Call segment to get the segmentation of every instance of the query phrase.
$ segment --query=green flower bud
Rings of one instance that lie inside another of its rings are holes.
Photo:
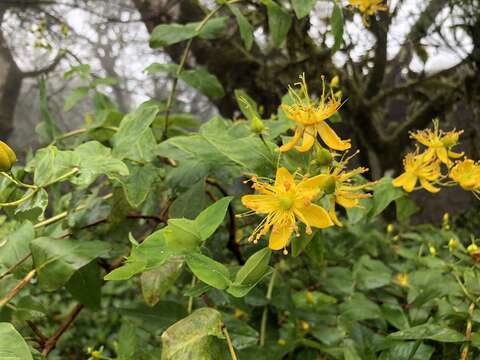
[[[254,116],[251,121],[251,125],[250,127],[252,132],[256,133],[257,134],[261,134],[265,128],[265,127],[261,119],[260,119],[256,116]]]
[[[470,244],[467,248],[467,251],[471,254],[475,253],[478,249],[478,246],[475,244],[474,243]]]
[[[327,166],[331,165],[333,158],[333,157],[330,151],[322,147],[317,147],[316,152],[316,160],[318,165],[323,166]]]
[[[16,156],[13,150],[5,143],[1,141],[0,142],[0,171],[9,171],[16,161]]]
[[[323,184],[322,186],[322,190],[327,194],[331,194],[335,192],[336,188],[336,181],[335,176],[331,175],[327,177],[327,178]]]

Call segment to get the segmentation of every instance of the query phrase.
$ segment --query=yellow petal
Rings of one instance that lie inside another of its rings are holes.
[[[314,128],[310,127],[307,127],[303,135],[303,142],[301,146],[297,146],[295,147],[297,151],[301,152],[305,152],[309,150],[313,145],[315,141],[316,132]]]
[[[288,151],[294,147],[299,141],[303,133],[303,128],[299,127],[297,127],[295,131],[294,135],[290,140],[290,141],[285,144],[284,144],[277,149],[277,151],[281,152],[285,152]]]
[[[335,198],[332,198],[331,203],[331,205],[329,211],[329,215],[334,224],[340,227],[344,226],[343,225],[336,215],[335,206]]]
[[[278,190],[284,191],[288,191],[293,186],[295,186],[295,182],[293,177],[287,169],[283,167],[281,167],[277,169],[275,181],[275,188]]]
[[[337,196],[336,197],[336,202],[340,205],[345,208],[352,208],[358,205],[359,202],[358,199],[354,199],[339,195]]]
[[[463,156],[464,154],[464,152],[458,153],[452,151],[448,151],[448,156],[452,158],[459,158]]]
[[[278,208],[278,200],[274,197],[270,195],[244,195],[241,199],[243,205],[248,208],[253,210],[258,213],[268,213],[273,211]]]
[[[295,209],[295,213],[299,219],[303,222],[308,226],[320,228],[324,228],[329,227],[333,225],[333,223],[325,209],[315,204],[311,204],[307,206],[300,209]]]
[[[300,190],[315,190],[322,187],[325,183],[331,176],[332,175],[322,174],[323,175],[318,175],[300,182],[297,187]]]
[[[414,174],[410,173],[403,173],[403,174],[396,178],[392,181],[392,184],[397,187],[402,187],[405,191],[409,192],[413,191],[417,181],[417,177]]]
[[[286,247],[290,241],[290,238],[293,230],[292,226],[275,226],[274,224],[269,240],[269,248],[273,250],[278,250],[282,249]]]
[[[441,162],[442,162],[445,164],[450,164],[451,160],[448,158],[448,154],[446,149],[443,147],[436,149],[436,153]]]
[[[336,150],[343,151],[349,149],[351,145],[349,140],[341,140],[330,126],[324,121],[317,124],[317,129],[320,136],[327,146],[331,148]]]
[[[434,186],[430,183],[424,179],[422,178],[420,178],[420,182],[422,187],[428,191],[432,193],[436,193],[437,192],[441,189]]]

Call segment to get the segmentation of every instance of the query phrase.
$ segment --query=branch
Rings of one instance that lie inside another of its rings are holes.
[[[0,308],[1,308],[17,295],[29,282],[34,276],[36,273],[36,269],[33,269],[22,279],[18,282],[16,286],[9,291],[0,301]]]
[[[23,78],[36,77],[42,74],[47,73],[55,69],[56,67],[64,57],[65,56],[65,52],[61,49],[55,58],[52,62],[52,63],[45,67],[40,69],[31,71],[21,72],[21,77]]]
[[[365,96],[368,100],[379,92],[385,73],[387,62],[387,38],[389,26],[389,16],[388,12],[380,12],[378,21],[375,17],[372,17],[371,29],[376,38],[376,42],[374,60],[374,64],[369,76],[368,82],[366,88]]]
[[[72,323],[82,310],[84,306],[81,304],[77,304],[60,326],[57,330],[51,337],[46,340],[42,353],[42,356],[46,357],[56,346],[59,339]]]

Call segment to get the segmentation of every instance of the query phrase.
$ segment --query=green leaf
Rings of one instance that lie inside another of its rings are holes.
[[[220,16],[209,20],[203,27],[199,32],[199,37],[205,39],[209,39],[209,40],[217,38],[225,29],[228,17],[224,16]],[[201,22],[195,22],[189,25],[197,29]]]
[[[296,15],[298,19],[300,19],[308,15],[314,7],[316,3],[317,0],[292,0],[292,5]]]
[[[142,272],[141,279],[142,293],[145,301],[149,306],[153,306],[157,304],[174,284],[180,275],[183,269],[184,260],[180,257],[171,257],[163,264],[158,267],[143,273]]]
[[[137,349],[137,337],[136,326],[133,322],[128,320],[123,320],[118,335],[118,347],[117,352],[118,360],[127,360],[134,359],[136,355]]]
[[[171,205],[169,209],[169,218],[178,218],[182,217],[190,219],[193,219],[197,217],[201,211],[205,208],[208,203],[209,199],[205,191],[205,182],[203,178],[202,180],[198,182],[193,185],[184,193],[179,195]]]
[[[0,264],[7,268],[13,267],[16,264],[30,252],[29,244],[34,239],[35,235],[34,227],[30,222],[26,221],[19,226],[12,232],[5,236],[2,236],[0,242]],[[27,260],[13,273],[19,277],[23,276],[25,272],[31,268],[31,260]]]
[[[385,319],[396,328],[400,330],[406,329],[410,327],[409,323],[408,318],[401,306],[393,304],[389,304],[385,303],[381,307],[382,312]]]
[[[408,222],[411,216],[416,213],[419,209],[414,200],[407,196],[403,196],[395,200],[397,218],[399,222]]]
[[[373,191],[373,196],[372,205],[368,215],[370,219],[375,217],[381,213],[390,203],[403,196],[404,196],[404,192],[400,188],[394,187],[392,183],[392,179],[388,177],[384,177],[374,186]]]
[[[340,47],[343,41],[344,23],[344,19],[342,9],[336,2],[334,6],[331,19],[331,25],[334,38],[334,44],[331,50],[333,55]]]
[[[179,66],[176,64],[168,64],[152,63],[152,64],[148,66],[145,70],[148,74],[152,74],[160,72],[162,73],[166,73],[170,75],[176,75]]]
[[[217,310],[210,308],[202,308],[195,311],[189,316],[179,321],[167,329],[162,335],[162,360],[216,360],[225,358],[222,352],[224,344],[219,340],[224,337],[221,332],[222,322],[221,314]]]
[[[126,317],[135,321],[137,325],[137,328],[145,329],[151,333],[161,332],[166,328],[185,316],[186,316],[186,307],[182,304],[170,301],[161,301],[153,307],[142,304],[134,307],[124,308],[119,309],[121,314]]]
[[[213,287],[220,289],[224,289],[228,287],[231,283],[229,276],[229,272],[227,268],[222,264],[204,255],[196,253],[193,253],[186,256],[186,261],[188,266],[195,276],[205,283]]]
[[[221,199],[207,208],[201,212],[195,220],[195,223],[199,230],[199,233],[201,240],[205,240],[209,238],[223,222],[228,206],[233,198],[232,196],[228,196]]]
[[[30,244],[34,265],[37,271],[40,286],[46,291],[53,291],[61,287],[71,278],[74,273],[94,259],[105,255],[109,252],[110,246],[104,242],[98,241],[82,241],[67,239],[58,240],[47,237],[43,237],[33,240]]]
[[[389,335],[388,338],[398,340],[430,340],[447,343],[462,342],[466,340],[464,335],[455,330],[443,326],[432,324],[424,324],[417,326],[413,327],[396,332]]]
[[[24,296],[18,300],[15,306],[15,317],[23,321],[30,320],[34,320],[45,319],[46,314],[48,313],[44,306],[37,300],[30,296]]]
[[[185,40],[191,39],[197,35],[195,28],[189,25],[184,25],[178,24],[172,23],[174,24],[162,24],[155,27],[152,32],[150,36],[150,47],[154,48],[158,48],[167,46],[175,44]]]
[[[10,323],[0,322],[0,359],[5,360],[33,360],[31,352],[29,347],[21,335],[17,331]]]
[[[227,291],[232,295],[236,297],[243,297],[260,281],[269,273],[269,265],[271,254],[271,250],[268,248],[263,248],[251,256],[249,258],[236,274],[235,279]]]
[[[282,8],[282,7],[272,0],[262,0],[262,2],[267,8],[268,21],[270,33],[272,38],[273,46],[276,47],[280,47],[284,41],[288,33],[292,23],[292,19],[288,12]]]
[[[232,315],[222,314],[224,318],[224,322],[227,329],[232,340],[232,344],[237,351],[241,350],[245,348],[251,347],[256,345],[258,340],[259,334],[256,330],[244,322],[234,318]]]
[[[234,15],[236,19],[240,31],[240,35],[243,41],[245,47],[247,51],[250,51],[254,40],[253,33],[253,28],[247,19],[242,13],[238,7],[228,4],[229,9]]]
[[[167,227],[163,229],[163,231],[168,249],[181,253],[187,253],[196,250],[201,241],[199,231],[195,221],[184,219],[169,219]]]
[[[217,78],[206,70],[202,68],[200,69],[196,69],[183,71],[179,74],[179,78],[184,81],[189,85],[209,97],[214,99],[223,97],[225,93],[222,85]]]
[[[148,195],[152,190],[154,182],[158,179],[159,175],[158,168],[150,164],[141,165],[137,164],[129,164],[129,176],[120,180],[123,186],[128,203],[134,208],[138,208],[146,199]]]
[[[67,97],[64,104],[63,111],[66,112],[70,111],[75,105],[85,97],[87,96],[90,89],[89,87],[78,87]]]
[[[104,279],[109,281],[128,280],[133,276],[143,271],[147,266],[147,261],[142,261],[135,259],[135,261],[126,262],[120,267],[110,272],[109,274],[105,275]]]
[[[35,193],[35,195],[15,208],[14,214],[18,220],[27,220],[35,222],[43,218],[46,209],[48,205],[48,194],[45,189],[41,189]],[[26,195],[32,192],[30,188],[25,195]]]
[[[75,299],[88,308],[93,310],[97,310],[100,308],[101,298],[101,288],[103,284],[101,276],[101,270],[98,264],[94,261],[92,261],[75,272],[66,285],[67,290],[72,294]]]
[[[79,161],[77,155],[71,151],[60,151],[54,146],[48,146],[48,147],[38,150],[35,156],[29,164],[35,168],[34,175],[34,181],[35,185],[43,187],[49,185],[57,179],[64,176],[75,168]]]
[[[157,105],[149,102],[143,104],[135,111],[125,116],[122,120],[118,131],[113,138],[113,156],[122,159],[127,158],[135,161],[151,161],[155,156],[155,148],[156,142],[150,127],[156,116],[159,110]]]

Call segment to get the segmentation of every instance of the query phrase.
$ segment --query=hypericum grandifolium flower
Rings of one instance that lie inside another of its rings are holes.
[[[304,223],[306,227],[306,233],[312,233],[311,227],[324,228],[334,225],[325,208],[313,203],[316,197],[321,191],[321,187],[325,179],[325,176],[315,176],[311,178],[302,178],[298,181],[285,167],[279,167],[273,184],[269,179],[260,180],[257,176],[252,178],[253,187],[259,194],[248,195],[242,196],[242,203],[254,213],[266,215],[250,237],[249,241],[258,241],[260,237],[270,232],[269,247],[274,250],[284,249],[285,253],[293,232],[299,234],[297,219]]]
[[[350,140],[341,140],[332,128],[327,124],[326,120],[336,113],[342,104],[340,94],[334,94],[332,90],[327,93],[325,86],[325,81],[322,76],[323,87],[321,96],[319,100],[315,100],[310,97],[304,74],[299,77],[301,82],[295,84],[300,88],[296,90],[290,86],[289,89],[289,94],[294,103],[290,105],[286,104],[282,104],[282,109],[288,118],[296,123],[295,133],[293,137],[290,141],[279,148],[278,151],[285,152],[293,148],[301,152],[305,152],[311,149],[315,142],[318,134],[324,143],[330,148],[334,150],[345,151],[351,147]],[[301,141],[301,145],[295,146]]]

